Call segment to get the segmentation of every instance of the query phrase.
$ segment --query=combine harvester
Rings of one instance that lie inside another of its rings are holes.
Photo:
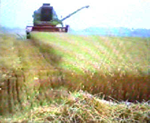
[[[34,31],[47,32],[68,32],[68,30],[69,26],[67,24],[64,28],[63,23],[64,19],[65,20],[74,14],[81,10],[85,8],[88,8],[89,6],[82,7],[79,9],[70,14],[62,19],[58,19],[58,17],[52,6],[49,5],[51,4],[46,4],[46,3],[42,5],[44,6],[41,6],[38,10],[34,11],[33,18],[33,26],[27,26],[26,29],[26,36],[28,40],[30,37],[30,32]],[[57,27],[57,25],[59,25],[60,23],[61,27]]]

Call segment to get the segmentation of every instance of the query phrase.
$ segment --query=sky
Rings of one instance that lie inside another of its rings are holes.
[[[81,10],[81,11],[64,21],[64,24],[68,24],[73,29],[77,30],[84,29],[90,27],[117,27],[138,28],[143,28],[150,29],[150,0],[0,0],[0,25],[7,27],[13,28],[17,27],[21,28],[25,28],[28,25],[32,25],[33,17],[32,19],[33,12],[39,8],[44,3],[51,3],[51,4],[54,8],[59,18],[62,16],[63,17],[67,16],[67,15],[83,6],[89,5],[90,7],[91,8]]]

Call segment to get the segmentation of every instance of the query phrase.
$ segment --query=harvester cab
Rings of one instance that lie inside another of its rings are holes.
[[[81,10],[85,8],[87,8],[90,6],[86,6],[81,8],[77,10],[65,17],[61,19],[59,19],[54,9],[53,10],[53,6],[49,6],[51,5],[48,3],[44,3],[43,6],[41,6],[38,10],[34,11],[34,13],[32,17],[33,17],[33,26],[27,26],[26,29],[26,35],[28,40],[30,37],[30,32],[34,31],[47,32],[68,32],[68,30],[69,26],[67,24],[64,28],[63,23],[64,19],[65,20],[74,14]],[[60,23],[61,27],[57,27],[57,25],[59,25]]]

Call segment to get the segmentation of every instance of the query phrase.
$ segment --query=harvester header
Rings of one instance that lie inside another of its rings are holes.
[[[67,24],[64,28],[63,23],[64,19],[65,20],[79,11],[85,8],[88,8],[89,6],[82,7],[79,9],[78,9],[72,13],[62,19],[59,19],[53,7],[53,6],[50,5],[50,3],[43,3],[43,4],[38,10],[34,11],[34,13],[32,17],[33,17],[33,26],[27,26],[26,29],[27,38],[30,38],[30,32],[33,31],[50,32],[68,32],[68,30],[69,26]],[[57,27],[57,25],[59,25],[60,23],[61,27]]]

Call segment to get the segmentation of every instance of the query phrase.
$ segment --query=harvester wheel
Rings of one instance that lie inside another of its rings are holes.
[[[32,38],[31,37],[29,32],[26,32],[26,38],[28,39]]]
[[[66,25],[65,30],[65,32],[68,32],[69,25]]]

